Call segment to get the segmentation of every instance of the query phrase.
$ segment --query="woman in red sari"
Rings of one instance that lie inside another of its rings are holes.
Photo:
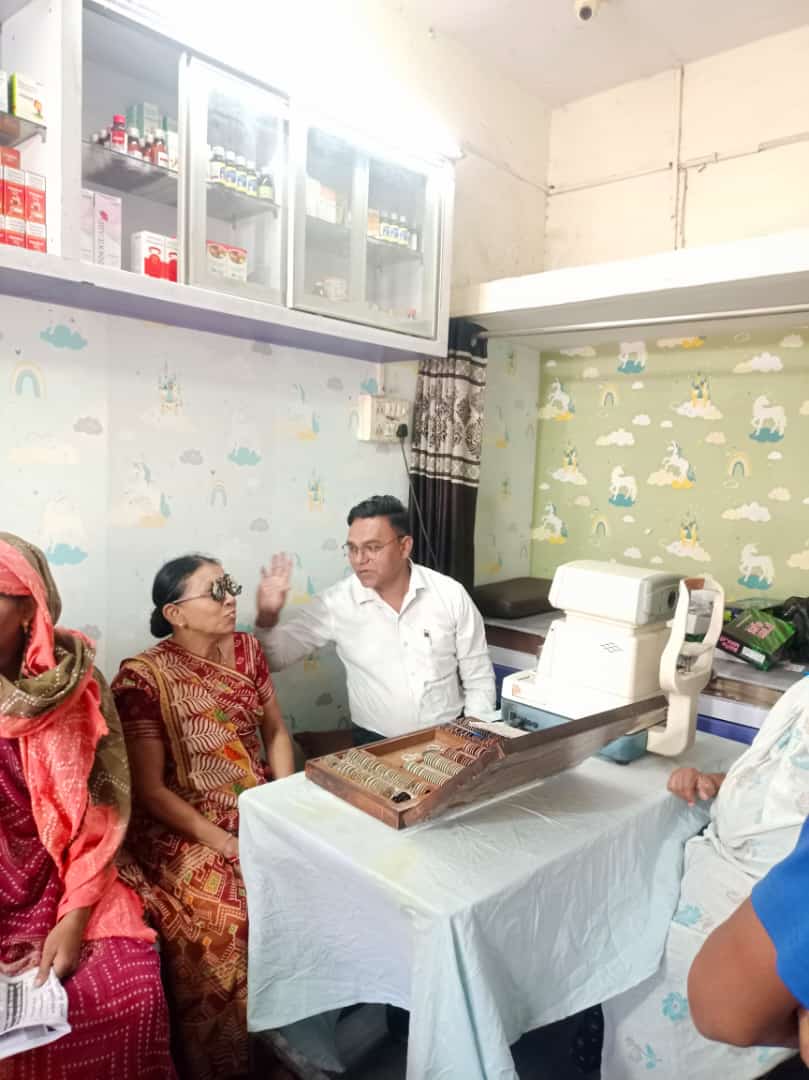
[[[38,966],[41,982],[52,972],[65,983],[71,1032],[57,1041],[13,1056],[0,1063],[2,1080],[102,1080],[170,1080],[175,1076],[169,1053],[168,1019],[153,931],[146,927],[138,897],[119,880],[113,863],[127,826],[129,811],[129,774],[121,729],[108,687],[93,665],[94,647],[80,633],[54,628],[62,607],[43,552],[12,535],[0,532],[0,895],[0,973],[14,975]]]
[[[193,554],[169,562],[157,573],[153,588],[152,634],[169,639],[124,662],[112,686],[124,727],[134,778],[135,808],[127,845],[137,865],[129,868],[127,877],[140,891],[152,921],[159,931],[172,1008],[178,1021],[185,1061],[177,1064],[190,1080],[222,1080],[247,1074],[247,917],[245,892],[238,863],[238,796],[244,790],[266,782],[258,730],[262,735],[272,778],[285,777],[294,771],[292,744],[281,716],[266,662],[254,636],[235,632],[237,586],[218,562]]]

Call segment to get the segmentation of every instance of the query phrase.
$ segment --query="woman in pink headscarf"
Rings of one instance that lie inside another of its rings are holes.
[[[140,901],[118,878],[114,864],[129,818],[129,773],[120,725],[108,687],[93,665],[94,647],[79,633],[53,628],[62,607],[43,552],[14,536],[0,532],[0,900],[0,974],[12,975],[37,967],[40,982],[52,972],[65,983],[71,1032],[57,1041],[0,1062],[2,1080],[65,1080],[79,1076],[84,1080],[171,1080],[175,1076],[169,1052],[168,1023],[153,932],[144,923]]]

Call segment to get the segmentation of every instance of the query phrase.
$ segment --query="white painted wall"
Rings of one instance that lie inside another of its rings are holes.
[[[551,118],[545,269],[549,269],[643,255],[685,246],[696,246],[783,231],[809,224],[809,64],[809,26],[686,65],[681,74],[671,70],[553,110]]]
[[[331,83],[336,94],[351,98],[351,86],[345,83],[348,70],[366,98],[384,90],[400,97],[404,108],[431,117],[459,143],[465,156],[457,166],[456,222],[452,272],[453,285],[465,285],[503,276],[540,271],[544,264],[545,195],[543,188],[547,176],[550,109],[493,68],[490,64],[440,35],[431,36],[428,27],[404,18],[395,0],[309,0],[300,6],[308,25],[326,26],[315,55],[306,61],[321,82]],[[356,108],[356,101],[346,100],[345,109]]]

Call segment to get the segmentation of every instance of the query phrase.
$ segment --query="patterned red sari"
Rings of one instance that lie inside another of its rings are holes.
[[[138,864],[122,868],[122,876],[140,892],[151,920],[159,932],[169,984],[169,997],[181,1029],[187,1075],[195,1080],[224,1080],[247,1073],[247,915],[245,890],[237,868],[207,846],[184,838],[142,811],[136,802],[126,846]],[[235,671],[195,655],[168,640],[123,663],[112,687],[128,744],[137,739],[162,739],[166,756],[166,786],[216,825],[236,835],[238,831],[237,797],[244,790],[265,782],[258,732],[264,705],[275,693],[259,643],[250,634],[234,634]]]

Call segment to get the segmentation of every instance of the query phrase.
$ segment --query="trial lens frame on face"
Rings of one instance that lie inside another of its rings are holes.
[[[182,598],[171,603],[179,605],[192,600],[204,598],[213,600],[218,603],[224,603],[227,595],[237,597],[242,593],[243,587],[234,580],[229,574],[225,574],[211,583],[209,590],[204,593]]]

